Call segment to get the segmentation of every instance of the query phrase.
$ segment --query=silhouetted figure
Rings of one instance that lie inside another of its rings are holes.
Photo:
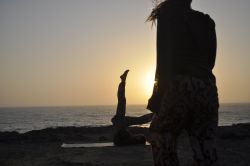
[[[177,138],[183,129],[187,129],[189,136],[191,145],[194,153],[193,157],[195,166],[219,166],[218,161],[215,142],[216,132],[218,125],[218,110],[219,104],[215,77],[212,72],[215,63],[216,51],[216,42],[215,23],[209,16],[197,11],[191,9],[191,4],[192,0],[165,0],[156,6],[149,17],[147,21],[153,21],[157,20],[157,65],[155,77],[156,84],[155,84],[152,96],[149,100],[147,108],[155,113],[150,126],[152,138],[152,149],[155,166],[178,166],[177,149]]]
[[[113,140],[115,145],[121,146],[130,145],[140,144],[144,144],[146,143],[146,139],[144,135],[140,134],[134,135],[128,131],[127,127],[131,125],[134,125],[146,123],[152,120],[152,113],[150,114],[144,115],[140,117],[125,117],[126,111],[126,103],[125,92],[126,78],[129,71],[130,70],[126,70],[120,77],[121,78],[121,82],[119,85],[117,95],[118,99],[118,103],[117,107],[116,114],[112,119],[113,126],[115,131]]]
[[[116,117],[119,123],[116,124],[116,128],[121,128],[126,127],[124,122],[125,121],[126,105],[125,89],[126,83],[127,73],[128,75],[129,70],[126,70],[120,77],[121,81],[119,85],[117,95],[118,101],[116,113]]]

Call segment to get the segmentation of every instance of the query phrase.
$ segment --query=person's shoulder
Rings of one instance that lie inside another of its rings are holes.
[[[199,11],[195,10],[191,9],[193,10],[190,10],[190,15],[197,18],[202,19],[212,20],[212,19],[209,15]]]
[[[191,17],[196,20],[203,21],[201,22],[206,22],[213,26],[215,26],[215,21],[211,18],[209,14],[206,14],[202,12],[198,11],[192,9],[190,12]]]

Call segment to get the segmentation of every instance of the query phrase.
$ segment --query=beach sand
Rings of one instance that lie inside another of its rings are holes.
[[[29,132],[22,134],[14,132],[0,132],[0,165],[3,166],[153,166],[153,164],[150,146],[137,146],[115,147],[81,148],[61,148],[62,143],[80,143],[103,142],[108,142],[112,141],[112,126],[107,126],[105,127],[62,127],[53,129],[51,128]],[[218,150],[221,166],[245,166],[250,165],[250,124],[239,124],[237,125],[220,127],[218,133]],[[192,153],[189,145],[188,138],[185,132],[179,137],[178,152],[181,166],[191,166],[192,160]],[[134,133],[144,133],[148,138],[149,134],[147,128],[135,127],[131,127],[130,130]]]

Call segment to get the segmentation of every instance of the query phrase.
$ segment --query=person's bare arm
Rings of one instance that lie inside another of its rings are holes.
[[[135,125],[139,125],[144,124],[150,122],[153,116],[153,113],[151,113],[138,117],[134,117],[126,116],[125,119],[127,123],[128,126]]]

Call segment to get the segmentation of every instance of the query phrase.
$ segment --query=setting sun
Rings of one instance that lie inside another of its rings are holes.
[[[152,71],[150,72],[148,72],[145,76],[143,81],[145,90],[147,96],[150,97],[152,93],[154,82],[154,72]]]

